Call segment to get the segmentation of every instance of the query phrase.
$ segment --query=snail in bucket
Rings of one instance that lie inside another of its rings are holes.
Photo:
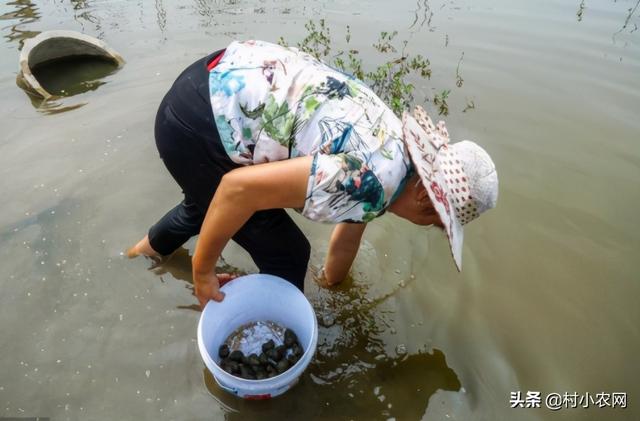
[[[298,340],[297,335],[290,329],[286,329],[284,333],[284,345],[278,345],[271,339],[262,344],[262,352],[258,356],[255,352],[247,356],[240,350],[230,350],[228,345],[224,344],[219,347],[218,355],[220,359],[219,366],[228,373],[241,378],[251,380],[260,380],[273,377],[283,373],[295,365],[300,358],[305,353]]]

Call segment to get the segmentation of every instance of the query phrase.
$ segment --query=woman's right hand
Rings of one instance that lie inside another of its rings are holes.
[[[195,294],[199,301],[202,310],[210,300],[221,302],[224,298],[224,293],[219,290],[220,287],[238,276],[236,275],[224,273],[225,274],[215,274],[213,272],[205,275],[194,273],[194,280]]]

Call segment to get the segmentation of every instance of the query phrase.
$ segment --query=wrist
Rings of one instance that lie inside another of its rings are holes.
[[[199,280],[197,279],[203,277],[210,275],[214,273],[214,266],[205,260],[198,257],[197,253],[192,259],[192,270],[195,280]]]

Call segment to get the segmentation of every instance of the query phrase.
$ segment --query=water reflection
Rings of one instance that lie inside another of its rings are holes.
[[[105,35],[100,18],[92,13],[91,6],[88,0],[70,0],[73,6],[74,16],[73,15],[74,20],[80,24],[82,29],[82,32],[86,32],[85,22],[91,23],[95,29],[98,35],[98,38],[104,38]]]
[[[414,13],[415,17],[409,28],[410,29],[414,28],[420,19],[420,23],[418,26],[421,28],[426,24],[430,32],[432,32],[436,29],[431,27],[431,23],[434,13],[430,5],[429,0],[417,0],[416,3],[417,7]]]
[[[617,34],[623,31],[628,27],[633,16],[636,12],[637,11],[639,6],[640,6],[640,0],[638,0],[635,5],[634,7],[628,9],[628,13],[622,26],[616,33]],[[634,27],[630,32],[630,33],[635,32],[638,28],[637,24],[635,23],[634,22]]]
[[[16,78],[16,85],[22,89],[28,97],[31,104],[37,111],[43,114],[50,115],[75,110],[87,104],[83,102],[69,105],[65,105],[65,103],[57,98],[46,99],[34,92],[28,84],[26,84],[20,74]]]
[[[420,353],[403,357],[396,357],[376,364],[372,364],[365,370],[351,371],[335,380],[324,381],[315,374],[320,371],[337,373],[346,371],[339,363],[330,362],[320,366],[317,361],[313,362],[294,387],[283,395],[270,400],[260,401],[246,401],[231,395],[219,388],[210,372],[205,367],[203,374],[206,387],[222,407],[227,411],[226,419],[231,420],[262,419],[298,419],[300,414],[305,414],[304,419],[374,419],[385,418],[408,419],[420,419],[426,412],[430,398],[438,389],[449,390],[460,390],[460,384],[456,375],[447,365],[443,354],[436,350],[432,354]]]
[[[636,22],[632,22],[632,20],[636,15],[640,6],[640,0],[636,0],[636,2],[626,9],[624,16],[624,20],[621,26],[614,34],[614,36],[630,28],[629,33],[632,33],[638,30],[638,25]],[[581,23],[585,15],[585,10],[588,9],[586,4],[586,0],[581,0],[576,13],[577,21]],[[618,3],[618,1],[614,0],[613,3]],[[624,2],[620,2],[621,5]]]
[[[161,32],[164,33],[166,29],[167,21],[167,15],[166,10],[163,4],[162,0],[156,0],[155,3],[157,24]]]
[[[21,26],[27,24],[37,21],[40,17],[37,6],[31,0],[16,0],[5,4],[16,7],[15,11],[5,13],[0,16],[0,21],[10,20],[9,21],[17,20],[17,22],[9,26],[9,32],[4,37],[9,42],[18,41],[20,50],[21,49],[25,39],[27,39],[35,36],[41,31],[33,31],[22,29]]]
[[[579,5],[578,10],[576,14],[577,15],[577,19],[580,23],[582,21],[585,8],[585,0],[581,0],[580,4]]]

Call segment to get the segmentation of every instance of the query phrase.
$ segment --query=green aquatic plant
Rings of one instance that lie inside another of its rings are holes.
[[[366,73],[365,78],[372,88],[384,101],[388,103],[394,112],[398,115],[411,106],[414,101],[413,93],[415,86],[407,81],[408,77],[412,74],[422,79],[429,79],[431,75],[430,62],[420,54],[413,56],[406,53],[407,41],[403,41],[403,46],[400,56],[379,65],[374,71]],[[380,53],[394,53],[398,51],[392,43],[398,31],[392,33],[382,32],[378,42],[373,47]]]
[[[475,109],[475,103],[473,100],[469,99],[467,99],[467,102],[465,108],[461,111],[464,113],[470,110]]]
[[[460,72],[460,66],[464,57],[464,52],[462,52],[461,56],[458,62],[456,69],[456,86],[460,88],[461,87],[462,87],[464,80],[461,75]]]
[[[329,28],[326,25],[324,19],[320,19],[317,27],[311,19],[305,26],[308,32],[307,37],[302,41],[303,50],[311,53],[316,51],[321,52],[324,56],[328,55],[331,49],[331,37]]]
[[[330,30],[323,18],[317,24],[311,20],[306,24],[307,34],[302,41],[296,44],[297,48],[319,59],[325,60],[340,70],[350,74],[366,83],[384,101],[388,104],[395,114],[399,116],[414,104],[414,97],[415,85],[409,81],[413,79],[424,80],[430,79],[432,73],[429,60],[420,54],[412,54],[407,51],[408,41],[404,40],[399,45],[396,39],[398,31],[390,32],[382,31],[377,40],[372,46],[378,54],[383,55],[383,62],[370,71],[365,68],[358,49],[348,48],[351,41],[351,31],[349,26],[346,27],[345,41],[347,48],[337,50],[332,54],[332,46],[337,44],[332,42]],[[439,113],[447,115],[449,111],[447,100],[450,90],[444,90],[430,99],[438,108]],[[456,85],[461,88],[463,81],[459,73],[460,61],[456,70]],[[289,45],[281,36],[278,43],[284,46]],[[326,60],[331,53],[333,60]]]
[[[444,90],[439,93],[435,95],[433,100],[434,104],[438,107],[439,114],[444,115],[449,115],[449,110],[448,106],[447,99],[451,91],[449,90]]]

